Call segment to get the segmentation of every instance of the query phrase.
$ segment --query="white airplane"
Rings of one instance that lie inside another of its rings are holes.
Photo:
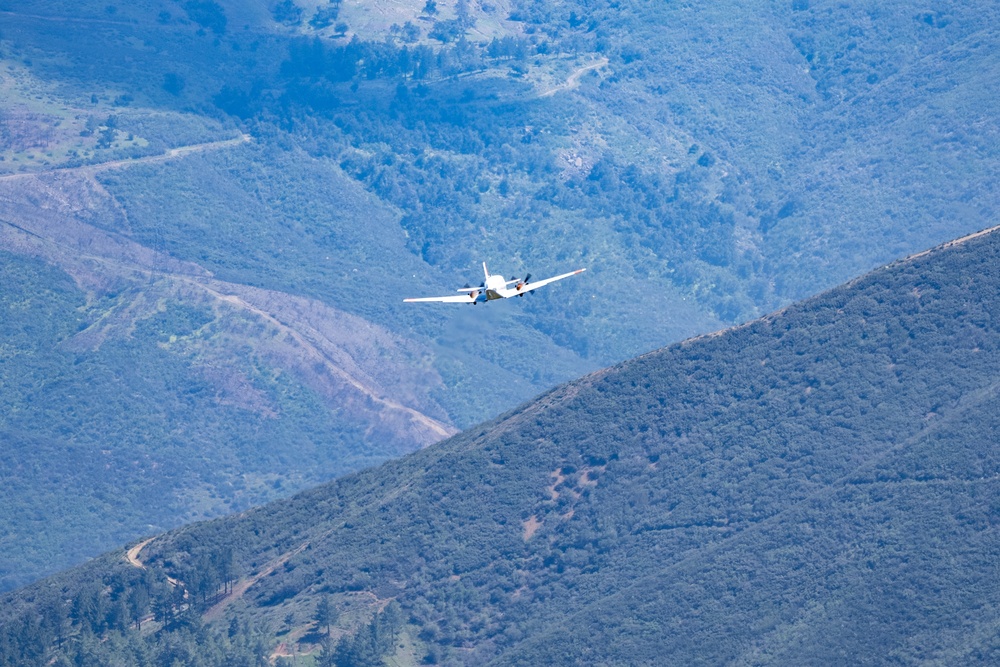
[[[513,278],[509,280],[505,280],[502,275],[489,274],[485,261],[483,265],[485,280],[478,288],[467,286],[456,291],[463,294],[451,296],[416,298],[406,298],[403,302],[439,302],[475,304],[500,299],[504,299],[519,296],[559,280],[584,272],[587,269],[581,269],[550,278],[530,283],[530,273],[522,279]]]

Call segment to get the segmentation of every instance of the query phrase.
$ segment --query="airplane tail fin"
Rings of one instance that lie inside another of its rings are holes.
[[[485,261],[484,260],[483,265],[483,266],[485,277],[488,280],[490,276],[488,272],[487,266]]]

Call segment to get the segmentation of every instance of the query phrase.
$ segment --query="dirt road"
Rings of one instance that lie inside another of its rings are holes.
[[[543,98],[552,96],[559,92],[567,91],[578,87],[580,80],[584,74],[590,71],[598,69],[608,64],[609,59],[605,57],[593,62],[582,66],[574,70],[569,76],[564,83],[555,86],[547,89],[538,94],[536,98]]]
[[[196,153],[238,146],[251,141],[252,137],[246,134],[242,134],[235,138],[172,148],[161,154],[137,158],[129,158],[73,167],[57,168],[39,171],[30,171],[0,176],[0,181],[29,178],[52,173],[92,176],[97,173],[105,170],[166,161],[188,156]]]
[[[146,546],[156,538],[149,538],[129,549],[126,553],[126,560],[133,566],[140,569],[145,569],[145,565],[139,560],[139,554],[145,546]]]

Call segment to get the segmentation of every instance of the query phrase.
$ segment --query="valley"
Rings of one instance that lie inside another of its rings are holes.
[[[197,521],[239,513],[456,437],[463,442],[491,424],[511,437],[593,391],[632,359],[658,358],[678,343],[705,350],[785,317],[791,305],[898,259],[997,224],[997,6],[945,2],[918,12],[911,3],[731,2],[695,7],[634,2],[307,2],[179,1],[11,3],[0,0],[0,466],[0,590],[13,590],[112,549]],[[548,568],[588,570],[606,562],[592,553],[614,532],[666,564],[688,547],[730,537],[739,523],[731,511],[696,511],[684,503],[635,523],[621,506],[552,552],[553,531],[573,530],[618,464],[602,451],[621,433],[577,431],[580,460],[547,456],[524,486],[550,504],[437,518],[421,549],[448,543],[457,563],[449,574],[427,565],[374,586],[374,569],[328,585],[344,612],[343,637],[368,628],[405,578],[414,596],[400,630],[408,654],[483,657],[496,646],[514,663],[532,641],[554,652],[578,629],[553,601],[573,600]],[[588,267],[580,282],[488,309],[415,309],[401,299],[478,280],[481,262],[512,276]],[[539,549],[502,573],[512,589],[472,588],[489,597],[551,602],[546,624],[498,621],[500,603],[466,590],[477,551],[441,527],[492,516],[507,541],[496,560]],[[706,509],[739,495],[733,466],[698,458],[710,436],[700,431],[676,444],[691,487]],[[313,544],[250,585],[236,608],[285,595],[268,587],[329,541],[310,532],[241,571],[244,581],[306,542]],[[441,499],[419,499],[417,472],[398,477],[398,496],[367,495],[344,522],[374,521],[361,505],[375,498],[400,517],[431,511]],[[813,444],[787,462],[816,461],[787,492],[822,505],[832,497],[794,494],[834,486],[830,477],[852,453],[817,455]],[[612,610],[626,597],[654,606],[688,594],[638,563],[621,578],[652,576],[655,582],[606,603]],[[832,386],[843,401],[891,378],[900,361],[879,359],[881,372]],[[603,414],[633,437],[666,443],[679,426],[620,422],[617,406]],[[287,636],[305,636],[318,599],[314,589],[293,602]],[[830,439],[848,438],[851,420],[879,407],[852,403],[824,426]],[[780,404],[789,415],[799,414],[826,386],[805,380],[800,400]],[[245,617],[282,628],[278,601]],[[739,496],[742,513],[764,522],[760,501]],[[641,498],[622,486],[622,498],[645,508],[670,485]],[[806,626],[778,625],[770,638],[805,636]],[[512,453],[480,461],[487,471],[507,470]],[[750,388],[772,361],[739,372]],[[752,387],[732,401],[764,401],[769,393]],[[811,525],[819,520],[798,506],[787,513]],[[737,443],[747,426],[718,427]],[[741,455],[750,469],[765,465],[749,450]],[[762,527],[754,545],[780,538]],[[608,583],[578,593],[592,602]],[[170,548],[158,537],[141,554]],[[275,635],[241,626],[243,638]],[[688,388],[714,379],[691,372]],[[655,399],[676,403],[673,384]],[[538,431],[536,447],[550,448],[552,438]],[[735,425],[748,414],[727,403]],[[605,635],[615,645],[634,628]],[[932,429],[919,442],[947,438]]]

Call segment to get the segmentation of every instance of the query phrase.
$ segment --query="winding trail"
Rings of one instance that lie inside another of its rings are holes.
[[[298,330],[278,320],[275,316],[248,302],[239,296],[232,294],[224,294],[196,280],[182,276],[171,276],[177,279],[186,282],[207,292],[214,298],[251,313],[266,321],[295,340],[303,349],[313,351],[329,371],[372,401],[389,409],[403,413],[429,430],[444,438],[455,434],[457,430],[414,409],[381,395],[339,366],[326,354],[309,340]],[[312,330],[313,335],[322,335],[317,332]]]
[[[270,561],[254,575],[241,580],[234,584],[232,590],[203,613],[204,620],[209,621],[219,618],[230,604],[241,598],[248,589],[283,565],[290,559],[305,550],[311,544],[311,540],[302,543],[294,549],[278,556]],[[131,547],[125,554],[125,558],[131,566],[141,569],[146,569],[145,564],[140,560],[139,555],[144,548],[156,538],[151,537]],[[180,582],[171,577],[167,577],[168,582],[175,587],[181,586]],[[332,530],[319,537],[321,539],[330,534]],[[189,597],[185,589],[185,598]]]
[[[307,541],[292,550],[281,555],[272,560],[253,576],[241,580],[234,584],[231,592],[225,595],[216,603],[203,613],[202,617],[206,622],[219,618],[230,604],[242,597],[247,590],[265,577],[270,575],[273,571],[285,564],[287,561],[307,548],[311,542]]]
[[[130,565],[139,569],[147,569],[144,563],[139,559],[139,555],[143,548],[153,541],[156,537],[151,537],[130,548],[126,553],[125,558]],[[169,584],[174,587],[183,587],[180,581],[167,575],[166,579]],[[184,599],[189,598],[188,591],[184,588]],[[144,621],[152,618],[151,614],[149,617],[143,619]]]
[[[336,345],[321,332],[303,321],[296,326],[285,323],[276,316],[235,293],[240,286],[206,276],[197,276],[164,270],[159,270],[120,261],[100,255],[88,253],[79,253],[79,249],[11,222],[0,219],[0,224],[4,224],[66,252],[73,253],[79,259],[86,260],[124,272],[149,278],[163,278],[173,280],[206,293],[214,300],[251,314],[266,322],[296,342],[300,349],[334,376],[374,403],[390,411],[403,414],[414,423],[434,435],[435,440],[449,437],[457,433],[457,429],[387,396],[348,371],[324,349],[323,341]],[[133,548],[136,556],[149,540]]]
[[[61,23],[76,23],[104,25],[127,26],[134,26],[135,23],[124,21],[118,21],[110,19],[102,19],[83,17],[49,16],[22,13],[6,10],[0,10],[0,15],[10,16],[9,17]]]
[[[947,242],[935,247],[916,253],[905,258],[900,261],[909,261],[929,254],[934,251],[947,249],[962,244],[979,237],[990,234],[1000,229],[1000,224]]]
[[[149,249],[136,246],[129,239],[107,237],[117,257],[109,256],[109,252],[93,252],[93,242],[67,242],[73,235],[66,235],[66,229],[52,229],[21,220],[21,224],[1,218],[2,223],[77,261],[85,261],[104,266],[121,275],[141,276],[145,279],[167,279],[202,292],[217,302],[247,313],[267,323],[293,342],[303,356],[326,370],[327,374],[369,401],[375,411],[384,410],[401,417],[413,441],[423,446],[455,434],[457,429],[399,401],[388,395],[350,364],[337,356],[341,345],[315,324],[304,320],[288,322],[281,308],[275,309],[267,305],[268,294],[250,287],[214,279],[209,272],[190,272],[190,267],[157,267],[149,265],[156,257],[146,258],[141,251]],[[0,180],[18,184],[48,174],[70,174],[94,182],[95,174],[105,170],[178,159],[202,152],[239,146],[252,140],[246,133],[234,138],[177,147],[158,155],[141,158],[115,160],[92,165],[0,176]],[[350,362],[354,359],[347,353]]]
[[[603,58],[575,69],[569,76],[564,83],[554,86],[543,91],[536,96],[538,98],[544,98],[552,96],[560,92],[571,90],[579,86],[580,80],[585,73],[606,66],[609,62],[608,57]]]
[[[196,153],[238,146],[250,142],[253,138],[247,134],[242,134],[235,138],[189,145],[168,149],[165,153],[137,158],[128,158],[72,167],[57,168],[37,171],[30,171],[8,174],[0,176],[0,181],[13,180],[35,177],[47,174],[76,174],[86,176],[92,176],[97,173],[105,170],[144,164],[163,162],[191,155]]]
[[[146,567],[139,558],[139,554],[145,546],[146,546],[156,538],[151,537],[139,543],[128,550],[125,556],[128,563],[133,566],[140,569],[146,569]]]

